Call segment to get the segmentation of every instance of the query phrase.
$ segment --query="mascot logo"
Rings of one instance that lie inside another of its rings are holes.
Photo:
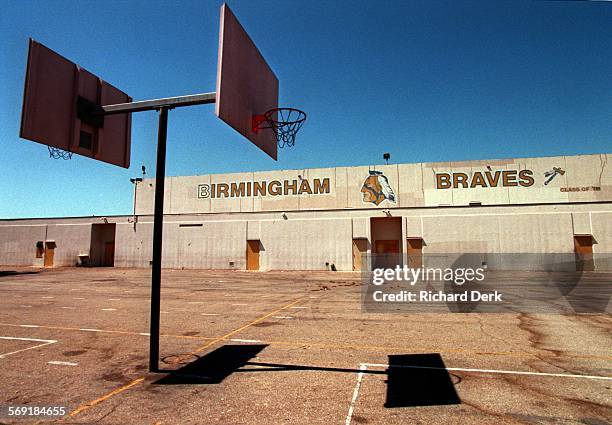
[[[361,192],[363,195],[363,203],[371,203],[377,206],[381,204],[385,200],[395,203],[396,201],[396,196],[388,181],[387,177],[381,171],[370,170],[369,175],[362,184]]]
[[[559,167],[553,167],[552,170],[544,172],[544,177],[546,178],[543,185],[548,185],[557,175],[561,175],[561,176],[565,174],[565,171]]]

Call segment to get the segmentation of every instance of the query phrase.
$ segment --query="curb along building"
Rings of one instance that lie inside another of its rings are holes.
[[[612,270],[607,254],[612,252],[612,154],[518,159],[386,165],[258,172],[166,178],[163,268],[279,270],[322,270],[333,268],[343,271],[359,269],[361,253],[395,253],[416,255],[442,253],[594,253],[594,270]],[[154,179],[146,179],[137,186],[136,215],[123,216],[0,220],[0,265],[73,266],[82,261],[99,266],[148,267],[151,261]]]

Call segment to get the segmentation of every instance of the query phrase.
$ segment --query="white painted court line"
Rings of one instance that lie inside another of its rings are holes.
[[[79,364],[74,362],[60,361],[48,361],[48,364],[57,365],[72,366],[76,366]]]
[[[190,302],[185,303],[187,304],[204,304],[204,302],[202,301],[192,301]]]
[[[360,364],[360,371],[357,376],[357,382],[354,389],[352,398],[349,407],[348,413],[345,421],[345,425],[350,425],[355,406],[358,396],[362,380],[363,380],[364,372],[368,367],[364,364]]]
[[[293,309],[307,309],[310,307],[306,306],[294,306],[289,308]]]
[[[27,341],[34,342],[44,342],[41,344],[7,353],[0,354],[0,359],[4,358],[10,355],[37,348],[38,348],[58,342],[55,340],[35,339],[31,338],[11,337],[4,337],[0,336],[0,339],[13,340]]]
[[[74,297],[73,300],[83,300],[86,298],[80,297]]]
[[[201,313],[201,315],[206,316],[219,316],[219,314],[217,313]]]
[[[65,309],[76,309],[76,307],[68,306],[63,306],[60,308]]]
[[[104,308],[100,310],[104,311],[116,311],[116,309],[112,308]]]
[[[29,305],[20,305],[20,307],[25,308],[30,308],[33,306]]]
[[[160,311],[160,313],[165,314],[169,314],[169,312],[167,311]]]
[[[97,329],[83,328],[78,329],[81,331],[99,332],[104,332],[101,330]]]
[[[146,336],[150,336],[150,333],[146,333],[142,332],[144,333],[138,333],[141,335]]]
[[[230,339],[230,341],[235,342],[253,343],[260,343],[263,342],[259,340],[241,339]]]
[[[589,375],[566,374],[552,373],[538,372],[520,371],[504,370],[484,369],[462,368],[451,368],[453,367],[446,368],[422,366],[398,365],[393,367],[440,370],[455,371],[459,371],[479,373],[504,374],[528,375],[537,376],[561,377],[570,378],[595,379],[608,380],[612,380],[612,377]],[[364,365],[371,367],[379,367],[386,368],[390,366],[384,364],[364,363]]]
[[[112,301],[117,301],[121,299],[117,298],[110,298],[107,300]]]
[[[279,319],[293,319],[293,317],[291,316],[272,316],[272,318]]]
[[[404,368],[425,369],[455,371],[459,371],[479,373],[504,374],[510,374],[553,377],[590,379],[612,380],[612,377],[588,375],[562,374],[538,372],[517,371],[485,369],[459,368],[447,368],[420,366],[398,365],[393,367]],[[357,377],[357,382],[354,389],[347,416],[345,421],[345,425],[350,425],[352,421],[352,417],[364,374],[368,367],[389,368],[389,364],[365,363],[361,363]]]
[[[33,328],[39,328],[39,326],[37,325],[32,325],[23,324],[19,325],[20,327]]]
[[[232,306],[246,306],[249,304],[243,303],[234,303],[236,304],[232,304]]]
[[[44,296],[40,298],[44,299],[52,299],[56,297],[53,296]]]

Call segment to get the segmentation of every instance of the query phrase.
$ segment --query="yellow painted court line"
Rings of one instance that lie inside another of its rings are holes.
[[[127,384],[112,391],[88,403],[81,405],[68,414],[69,415],[63,418],[73,417],[86,410],[116,395],[121,393],[134,386],[144,381],[145,377],[140,377]],[[249,327],[281,311],[294,305],[303,299],[302,297],[272,312],[258,318],[245,325],[222,336],[196,349],[193,353],[199,352],[219,342],[224,340]]]
[[[343,350],[353,349],[357,350],[380,351],[398,350],[407,353],[427,353],[431,352],[448,353],[466,353],[478,355],[505,356],[516,357],[531,357],[543,354],[538,352],[502,352],[462,349],[443,349],[432,347],[416,347],[386,346],[351,344],[339,344],[321,343],[309,341],[263,341],[264,343],[281,345],[298,346],[305,346]],[[0,326],[61,330],[78,331],[85,332],[80,328],[76,328],[56,326],[7,324],[5,323],[0,323]],[[215,342],[224,339],[228,339],[227,335],[220,337],[191,336],[167,334],[161,334],[160,336],[165,337],[201,340],[207,340]],[[571,358],[578,358],[608,360],[612,360],[612,356],[604,356],[585,354],[578,354],[564,353],[562,357]],[[149,333],[112,330],[97,330],[101,333],[108,333],[134,335],[149,336]],[[256,323],[269,317],[269,314],[264,317],[257,319]]]
[[[228,339],[232,336],[272,316],[280,312],[281,311],[291,307],[304,299],[301,297],[292,302],[274,311],[262,316],[243,326],[220,337],[198,348],[191,353],[192,354],[198,353],[215,344],[221,341]]]
[[[69,417],[74,417],[83,411],[88,409],[104,401],[113,396],[123,392],[132,387],[144,381],[144,377],[140,377],[127,384],[112,391],[86,404],[80,406],[74,410],[69,413]]]

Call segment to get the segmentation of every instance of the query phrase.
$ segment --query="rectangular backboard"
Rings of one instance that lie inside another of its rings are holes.
[[[30,39],[21,120],[20,137],[43,144],[129,169],[130,159],[131,125],[131,114],[127,113],[100,117],[96,120],[85,119],[81,120],[77,104],[85,102],[90,104],[103,105],[131,102],[131,97],[74,63],[34,40]]]
[[[266,129],[255,132],[253,128],[253,116],[262,115],[269,110],[278,107],[278,80],[251,39],[227,5],[223,4],[221,8],[216,95],[216,115],[274,159],[277,159],[277,143],[275,133],[270,129]]]

